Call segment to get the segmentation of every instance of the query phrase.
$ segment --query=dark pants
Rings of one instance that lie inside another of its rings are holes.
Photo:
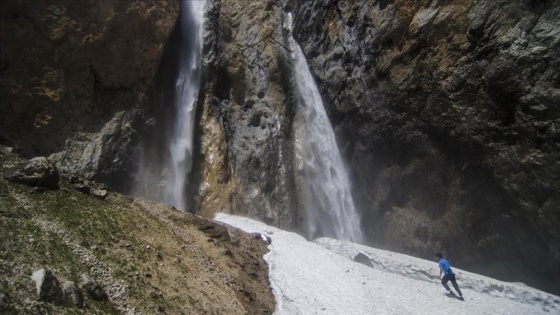
[[[454,274],[447,274],[449,275],[444,275],[444,276],[441,280],[442,285],[444,286],[447,291],[450,291],[450,289],[446,282],[450,281],[453,285],[453,286],[460,296],[462,296],[462,293],[459,288]]]

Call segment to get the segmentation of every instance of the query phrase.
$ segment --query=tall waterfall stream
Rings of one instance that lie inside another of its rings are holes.
[[[142,194],[172,205],[178,209],[186,210],[186,190],[192,165],[193,149],[193,139],[197,99],[200,88],[201,78],[203,40],[203,27],[205,8],[205,1],[194,1],[182,0],[179,25],[182,36],[179,65],[180,69],[176,78],[174,95],[173,114],[172,118],[165,127],[170,129],[167,139],[163,139],[167,151],[161,161],[154,160],[149,158],[141,163],[137,190]],[[162,104],[163,107],[169,104]]]
[[[362,241],[362,236],[359,217],[355,208],[350,189],[350,183],[336,141],[333,130],[326,112],[318,89],[309,69],[305,56],[297,42],[291,36],[291,14],[287,13],[287,21],[284,26],[290,34],[289,41],[290,47],[294,61],[294,72],[298,101],[294,123],[296,159],[296,169],[304,175],[303,187],[304,201],[304,216],[306,233],[308,238],[313,238],[325,236],[356,242]]]
[[[176,112],[174,130],[168,144],[170,156],[167,171],[167,182],[164,188],[163,200],[180,209],[184,209],[186,204],[185,190],[188,176],[191,170],[192,160],[195,107],[200,86],[203,38],[204,1],[183,1],[183,6],[188,9],[182,11],[181,25],[185,39],[191,41],[187,47],[191,50],[182,61],[182,69],[176,83]],[[185,34],[193,34],[188,36]]]

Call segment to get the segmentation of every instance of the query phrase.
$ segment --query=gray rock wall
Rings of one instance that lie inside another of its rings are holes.
[[[292,103],[290,92],[290,68],[282,27],[283,11],[278,2],[272,1],[230,1],[214,2],[208,14],[206,38],[206,85],[202,92],[201,124],[199,128],[201,158],[195,166],[195,176],[199,175],[199,212],[210,213],[221,210],[246,214],[286,228],[297,228],[298,219],[292,165],[291,133]]]

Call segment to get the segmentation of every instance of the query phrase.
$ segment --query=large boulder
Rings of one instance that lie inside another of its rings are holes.
[[[361,252],[360,252],[354,256],[353,261],[360,263],[369,267],[373,268],[373,264],[371,260],[370,260],[368,256]]]
[[[35,187],[44,187],[52,189],[58,188],[59,177],[59,173],[56,167],[49,162],[47,158],[43,157],[35,157],[26,164],[23,169],[14,171],[6,176],[7,179],[11,181],[20,183]]]
[[[60,283],[50,270],[46,269],[42,269],[35,271],[32,275],[32,280],[36,283],[37,293],[39,296],[39,300],[46,302],[51,302],[57,304],[64,304],[64,297],[62,289]]]

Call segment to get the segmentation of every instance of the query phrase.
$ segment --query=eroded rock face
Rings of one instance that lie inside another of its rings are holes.
[[[201,108],[200,143],[201,159],[195,162],[195,174],[200,180],[198,202],[203,213],[225,210],[234,213],[244,213],[284,227],[292,228],[297,226],[292,168],[292,152],[290,140],[292,111],[289,87],[290,70],[282,26],[283,12],[281,6],[275,1],[233,1],[213,2],[208,10],[205,37],[205,83]]]
[[[128,181],[134,159],[132,147],[137,144],[136,131],[143,128],[143,121],[138,118],[146,104],[148,93],[166,41],[174,25],[178,11],[178,2],[173,0],[159,1],[111,1],[93,2],[52,0],[39,3],[26,1],[4,1],[0,9],[0,140],[27,156],[48,155],[59,151],[54,160],[61,170],[75,172],[102,180],[115,182],[115,186],[123,186]]]
[[[339,145],[352,169],[356,203],[363,213],[362,226],[370,242],[430,259],[436,251],[444,251],[459,266],[508,280],[522,281],[558,292],[557,284],[560,279],[560,156],[560,8],[557,1],[372,1],[359,4],[355,1],[289,1],[288,6],[294,13],[294,32],[306,55],[320,87],[326,107],[337,133]]]

